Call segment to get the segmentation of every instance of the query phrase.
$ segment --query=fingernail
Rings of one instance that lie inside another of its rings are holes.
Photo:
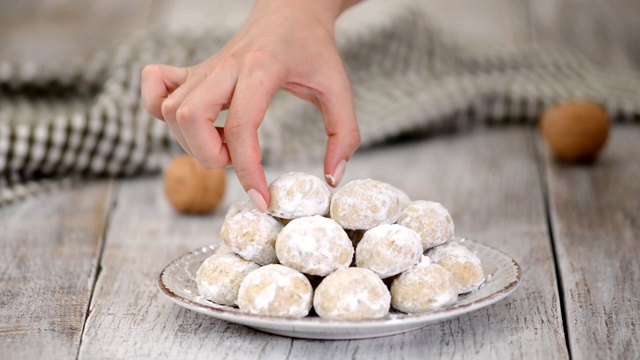
[[[346,167],[346,160],[341,160],[336,166],[334,170],[333,175],[331,174],[327,174],[326,173],[325,178],[327,182],[330,186],[334,187],[338,186],[342,179],[343,178]]]
[[[265,212],[267,208],[267,204],[262,196],[257,190],[253,189],[248,189],[247,194],[250,200],[253,204],[256,209],[261,212]]]

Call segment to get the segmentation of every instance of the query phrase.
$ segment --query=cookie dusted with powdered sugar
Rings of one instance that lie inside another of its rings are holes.
[[[456,278],[460,286],[459,293],[465,293],[471,291],[477,290],[480,285],[485,281],[486,276],[482,266],[481,261],[477,256],[464,246],[456,242],[451,242],[435,247],[427,253],[431,260],[450,271]]]
[[[443,244],[450,240],[454,234],[454,223],[450,214],[446,208],[438,202],[422,200],[418,200],[410,203],[400,213],[397,223],[412,229],[420,235],[422,241],[423,251],[438,245]]]
[[[383,182],[370,179],[364,179],[360,180],[354,180],[341,187],[332,197],[330,209],[330,217],[344,228],[352,230],[367,230],[382,224],[391,224],[396,221],[400,212],[400,202],[397,191],[391,186]]]
[[[319,178],[315,176],[300,172],[291,172],[282,175],[275,179],[269,186],[270,202],[266,212],[273,216],[284,219],[293,219],[307,216],[320,215],[328,215],[331,196],[331,193],[327,185]]]
[[[291,268],[277,264],[264,266],[253,271],[246,276],[239,289],[237,303],[241,310],[252,314],[283,317],[301,318],[308,315],[312,305],[313,289],[308,279],[301,273]]]
[[[405,271],[393,280],[391,287],[391,304],[394,309],[407,313],[422,313],[438,309],[456,302],[458,294],[458,284],[453,274],[443,267],[432,262],[428,257],[424,256],[421,262],[417,265]]]
[[[224,219],[226,220],[233,216],[238,214],[239,213],[246,211],[254,210],[255,208],[251,202],[250,200],[242,200],[234,203],[230,206],[225,215]]]
[[[241,284],[247,274],[259,268],[257,264],[242,258],[233,253],[226,253],[222,254],[215,254],[204,261],[197,271],[196,278],[197,285],[200,295],[209,300],[219,304],[228,305],[236,305],[237,296]]]
[[[402,190],[392,185],[384,183],[388,186],[395,192],[398,197],[400,205],[401,210],[405,208],[412,201],[408,194]]]
[[[242,211],[230,217],[224,221],[221,231],[221,239],[237,254],[243,258],[261,265],[273,264],[278,262],[275,251],[275,241],[283,225],[271,216],[254,209],[247,211]]]
[[[313,305],[316,312],[322,319],[345,320],[357,320],[381,318],[387,315],[390,308],[391,297],[388,288],[376,274],[368,269],[353,267],[336,271],[325,278],[316,289],[313,301]]]
[[[351,241],[345,231],[336,222],[331,219],[316,215],[294,219],[283,228],[276,240],[276,255],[281,264],[288,266],[309,275],[325,276],[336,270],[348,267],[352,261],[354,250]]]
[[[356,266],[366,268],[371,270],[383,279],[398,274],[419,262],[422,256],[422,245],[420,237],[415,231],[403,226],[395,224],[383,224],[366,231],[357,246],[356,251]]]

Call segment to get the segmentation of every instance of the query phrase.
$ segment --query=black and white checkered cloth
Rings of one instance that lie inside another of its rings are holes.
[[[615,121],[637,121],[640,117],[640,75],[635,73],[614,73],[598,68],[574,53],[561,49],[527,45],[523,47],[464,43],[433,27],[428,17],[411,7],[399,7],[381,20],[362,27],[345,26],[337,28],[337,41],[353,86],[357,117],[362,136],[362,146],[371,146],[401,135],[463,128],[490,123],[533,123],[544,107],[563,99],[578,98],[594,101],[604,106]],[[98,54],[86,61],[48,70],[17,64],[0,63],[0,205],[73,180],[101,176],[124,176],[159,171],[168,157],[179,149],[164,124],[144,112],[140,97],[140,71],[146,63],[161,63],[182,66],[193,65],[207,58],[223,45],[231,34],[176,34],[159,32],[153,35],[129,40],[112,50]],[[326,138],[320,113],[311,105],[283,92],[276,94],[259,131],[264,161],[269,162],[306,158],[320,159],[324,153]]]

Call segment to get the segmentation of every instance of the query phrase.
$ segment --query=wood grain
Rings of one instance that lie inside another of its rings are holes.
[[[225,31],[229,30],[236,31],[241,27],[253,6],[254,0],[237,0],[233,1],[221,0],[155,0],[153,5],[154,11],[153,16],[151,20],[151,24],[170,31],[190,31],[194,32],[211,31]]]
[[[246,197],[231,172],[228,193],[217,214],[193,217],[176,214],[164,200],[159,176],[120,181],[115,195],[105,182],[28,200],[0,209],[0,353],[2,358],[211,358],[230,359],[311,358],[395,359],[400,358],[521,358],[568,359],[567,336],[573,358],[639,358],[640,266],[637,257],[640,181],[640,129],[636,126],[616,127],[602,160],[592,167],[568,167],[555,163],[542,149],[539,138],[526,128],[500,128],[446,136],[359,152],[349,164],[345,180],[368,177],[387,181],[406,191],[412,198],[438,200],[452,212],[458,235],[468,236],[512,255],[523,268],[523,283],[513,295],[494,306],[419,330],[385,338],[351,341],[307,341],[269,335],[183,309],[164,298],[156,286],[157,275],[168,262],[193,249],[216,242],[224,211],[233,202]],[[221,0],[148,0],[129,4],[122,1],[88,4],[71,1],[33,0],[0,4],[0,61],[55,63],[91,53],[150,24],[180,30],[209,27],[239,28],[252,0],[233,2]],[[442,24],[482,40],[549,42],[576,48],[601,65],[640,70],[638,2],[629,0],[577,2],[572,0],[493,0],[484,8],[470,1],[453,4],[440,0],[414,0],[423,3]],[[266,168],[269,181],[285,171],[305,171],[323,177],[321,161]],[[549,192],[549,208],[559,272],[555,272],[550,235],[544,207],[545,185]],[[565,311],[567,334],[563,330],[561,312]],[[559,294],[556,275],[561,278],[563,295]],[[542,183],[536,165],[536,157],[543,172]]]
[[[110,204],[110,182],[100,182],[52,194],[47,194],[0,209],[0,282],[0,357],[7,359],[75,359],[77,353],[95,276]]]
[[[552,44],[570,48],[579,52],[597,64],[607,67],[629,70],[640,71],[640,2],[633,0],[591,0],[587,1],[567,0],[528,0],[530,12],[532,41]]]
[[[157,275],[168,262],[191,250],[216,242],[224,210],[208,216],[194,217],[175,214],[168,206],[162,195],[160,179],[154,178],[123,181],[117,195],[118,202],[111,219],[100,273],[80,352],[80,358],[96,358],[105,354],[118,358],[136,357],[249,359],[268,358],[337,358],[374,359],[435,357],[488,359],[510,357],[567,358],[550,247],[546,231],[543,202],[531,144],[526,129],[514,129],[502,131],[480,132],[457,137],[448,137],[360,152],[351,160],[345,180],[370,177],[396,184],[412,197],[439,200],[451,210],[460,235],[468,235],[514,256],[524,269],[524,279],[520,288],[508,299],[488,308],[413,332],[384,338],[353,341],[313,341],[292,339],[269,335],[182,309],[162,296],[156,285]],[[291,164],[281,167],[266,167],[269,180],[286,171],[304,171],[321,176],[322,169],[319,161],[312,164]],[[232,202],[246,197],[232,177],[223,210]]]
[[[174,212],[163,196],[162,180],[158,177],[122,181],[118,190],[117,203],[111,219],[102,262],[102,269],[97,284],[80,351],[80,358],[100,358],[106,356],[116,358],[187,358],[192,359],[218,357],[258,358],[261,353],[284,354],[288,352],[291,340],[271,336],[253,331],[241,326],[220,321],[180,308],[161,295],[157,285],[157,277],[162,269],[171,261],[187,252],[218,241],[217,235],[222,224],[224,212],[237,195],[243,195],[240,186],[229,180],[228,193],[225,197],[219,211],[211,215],[198,216],[182,215]]]
[[[39,66],[62,66],[74,60],[83,59],[112,46],[133,34],[144,32],[148,24],[152,0],[133,1],[121,0],[99,1],[67,0],[63,1],[51,0],[27,0],[18,2],[10,1],[0,1],[0,63],[5,61],[11,63],[30,63]]]
[[[549,191],[551,218],[561,280],[564,288],[564,300],[572,354],[576,359],[587,358],[610,359],[636,359],[640,357],[640,269],[638,245],[640,236],[640,141],[640,128],[636,126],[617,126],[613,131],[607,147],[598,162],[590,166],[569,166],[556,163],[545,150],[545,166]]]

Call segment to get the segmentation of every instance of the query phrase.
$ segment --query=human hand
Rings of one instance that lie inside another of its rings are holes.
[[[322,113],[328,139],[324,164],[325,177],[330,186],[337,186],[344,174],[346,163],[360,144],[360,137],[355,117],[351,86],[335,44],[334,23],[339,14],[355,1],[333,0],[257,0],[245,24],[237,34],[218,52],[200,64],[184,68],[161,65],[147,65],[142,72],[142,97],[145,109],[155,117],[166,122],[175,138],[185,151],[196,158],[205,168],[218,168],[233,165],[239,180],[255,207],[264,212],[270,200],[265,174],[261,162],[261,154],[257,132],[272,97],[278,89],[283,89],[315,105]],[[212,126],[220,111],[229,108],[224,129]]]

